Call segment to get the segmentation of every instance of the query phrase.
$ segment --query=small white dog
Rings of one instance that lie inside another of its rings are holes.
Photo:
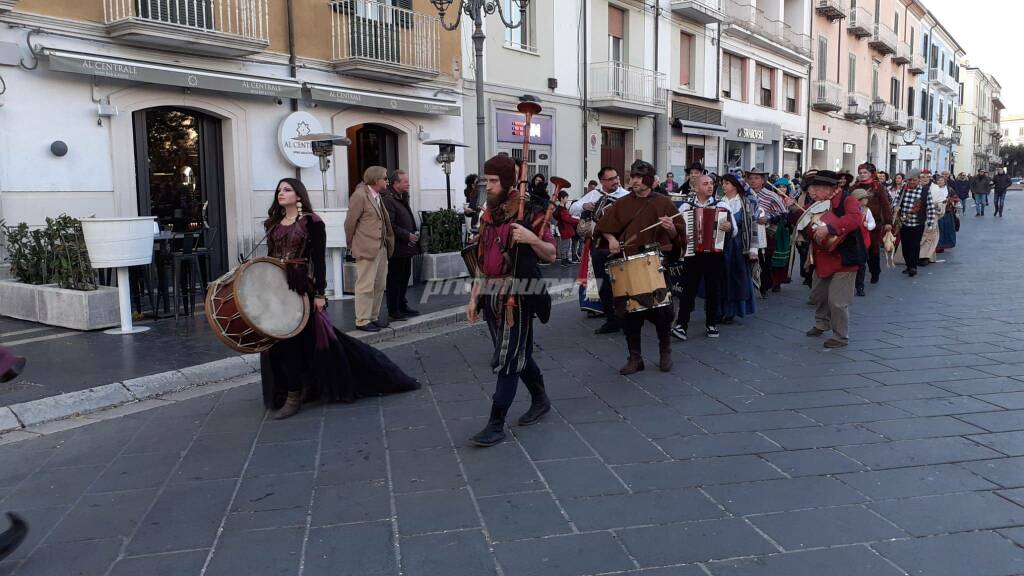
[[[887,266],[889,268],[895,268],[894,258],[896,247],[896,240],[892,231],[887,231],[883,237],[882,241],[883,243]]]

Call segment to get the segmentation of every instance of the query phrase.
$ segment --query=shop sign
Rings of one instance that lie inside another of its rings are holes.
[[[855,149],[854,144],[846,143],[844,143],[844,153],[847,154],[853,154],[855,153]]]
[[[738,136],[742,138],[750,139],[763,140],[765,139],[765,132],[763,129],[747,128],[738,128]]]
[[[497,142],[522,143],[527,129],[524,114],[499,111],[496,114]],[[553,141],[553,122],[550,116],[537,115],[533,116],[529,128],[529,143],[539,145],[551,145]]]
[[[288,162],[294,166],[302,168],[310,168],[318,165],[319,159],[312,153],[311,142],[300,142],[293,139],[305,135],[322,133],[323,129],[319,121],[311,113],[300,111],[289,114],[279,125],[277,141],[280,152]]]
[[[812,139],[812,149],[816,151],[825,151],[825,141],[820,139]]]

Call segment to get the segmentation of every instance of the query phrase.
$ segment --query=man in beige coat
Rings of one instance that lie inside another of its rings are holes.
[[[377,321],[385,292],[388,261],[394,250],[395,242],[393,230],[380,194],[388,185],[386,168],[372,165],[365,172],[362,180],[350,198],[345,228],[349,251],[356,261],[357,276],[355,287],[355,304],[356,326],[360,331],[377,332],[382,328]]]

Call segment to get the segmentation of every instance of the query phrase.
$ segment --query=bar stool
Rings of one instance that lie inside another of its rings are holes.
[[[182,241],[182,249],[171,253],[173,273],[173,284],[175,292],[175,320],[179,315],[179,300],[187,315],[192,316],[195,308],[195,279],[201,275],[198,256],[194,249],[198,239],[199,233],[186,233]],[[183,266],[187,283],[183,285]]]

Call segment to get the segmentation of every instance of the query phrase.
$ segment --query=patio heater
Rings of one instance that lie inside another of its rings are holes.
[[[436,160],[441,163],[446,179],[446,186],[447,208],[452,210],[451,183],[450,179],[451,173],[451,167],[455,160],[456,147],[460,147],[464,148],[468,145],[452,140],[446,139],[441,139],[437,140],[430,140],[423,143],[426,145],[435,145],[439,147],[439,153]]]
[[[334,289],[329,299],[336,300],[347,299],[344,295],[344,250],[347,246],[344,230],[344,223],[347,209],[341,208],[329,208],[329,197],[327,176],[335,146],[351,146],[351,140],[344,136],[327,133],[314,133],[293,138],[294,141],[310,143],[312,153],[319,158],[319,167],[322,177],[323,199],[323,209],[319,210],[318,214],[325,223],[327,239],[327,250],[330,256],[331,264],[331,276]]]

